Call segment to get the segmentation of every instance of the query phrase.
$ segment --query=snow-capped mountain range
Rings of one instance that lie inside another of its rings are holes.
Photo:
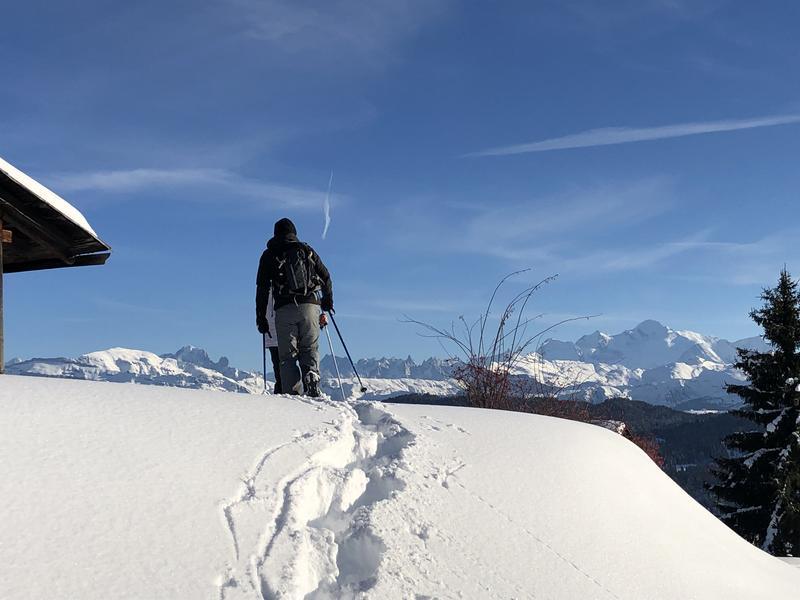
[[[619,365],[632,369],[650,369],[674,363],[695,364],[702,362],[711,362],[723,364],[731,364],[736,361],[736,348],[745,348],[766,351],[768,347],[761,337],[747,338],[733,342],[688,331],[676,331],[654,320],[645,320],[634,328],[612,336],[599,331],[582,337],[574,343],[549,339],[538,349],[546,359],[576,361],[598,364]]]
[[[85,354],[75,358],[35,358],[27,360],[15,359],[6,364],[6,373],[20,375],[145,384],[259,394],[264,391],[264,381],[261,374],[231,367],[226,356],[214,362],[205,350],[192,346],[186,346],[173,353],[159,355],[151,352],[117,347]],[[342,388],[347,397],[357,394],[368,399],[377,399],[406,393],[445,395],[456,394],[457,389],[445,372],[446,364],[438,359],[430,359],[417,366],[409,359],[373,359],[357,361],[357,367],[368,390],[367,395],[362,395],[346,359],[336,357],[343,377]],[[331,397],[340,398],[341,394],[331,356],[326,356],[322,361],[323,388]],[[273,382],[267,381],[268,390],[272,392]]]
[[[75,358],[35,358],[27,360],[14,359],[6,365],[6,372],[10,374],[102,381],[123,382],[250,393],[258,393],[263,391],[262,375],[230,367],[226,357],[214,362],[204,350],[191,346],[186,346],[174,353],[159,355],[146,351],[123,348],[114,348],[88,353]]]
[[[744,381],[744,375],[733,367],[737,347],[764,351],[769,347],[759,336],[733,342],[688,331],[673,330],[656,321],[648,320],[629,330],[612,336],[598,331],[582,337],[574,343],[550,339],[520,363],[517,373],[521,376],[534,378],[557,390],[562,397],[574,397],[599,402],[610,397],[625,397],[682,409],[729,408],[739,404],[739,399],[725,392],[725,384]],[[225,356],[214,362],[204,350],[188,345],[174,353],[159,355],[146,351],[115,348],[86,354],[76,358],[40,358],[10,361],[6,371],[13,374],[137,383],[254,393],[263,392],[262,374],[233,368]],[[383,398],[404,393],[453,394],[459,390],[450,378],[450,362],[433,357],[417,365],[410,357],[405,359],[392,358],[362,359],[357,362],[358,371],[369,390],[368,398]],[[332,357],[326,355],[321,365],[325,390],[334,398],[340,395]],[[345,394],[349,396],[358,389],[347,360],[337,357]]]
[[[597,402],[612,397],[624,397],[683,409],[729,408],[740,404],[740,398],[725,393],[725,384],[744,382],[744,374],[733,367],[738,347],[768,352],[768,344],[759,336],[733,342],[688,331],[673,330],[654,320],[646,320],[632,329],[613,335],[596,331],[572,343],[549,339],[535,353],[526,358],[519,367],[519,373],[547,383],[562,391],[561,396],[574,396]]]

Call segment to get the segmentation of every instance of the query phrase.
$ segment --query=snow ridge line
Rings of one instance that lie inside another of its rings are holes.
[[[256,466],[242,481],[240,493],[221,507],[224,521],[233,541],[235,563],[217,581],[220,600],[248,599],[267,600],[304,597],[314,600],[352,598],[373,586],[385,549],[383,542],[374,532],[370,523],[371,510],[377,503],[388,500],[406,485],[398,475],[404,449],[414,443],[414,436],[377,404],[364,402],[352,403],[319,401],[339,410],[338,418],[327,427],[266,451],[257,462]],[[237,572],[247,576],[240,582]]]

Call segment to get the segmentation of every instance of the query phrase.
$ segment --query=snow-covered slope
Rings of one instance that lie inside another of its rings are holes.
[[[797,558],[791,557],[789,558],[783,558],[782,560],[788,564],[800,569],[800,558]]]
[[[744,542],[684,493],[633,444],[603,428],[540,416],[460,408],[347,403],[51,379],[0,376],[0,499],[5,511],[0,523],[0,588],[4,599],[53,598],[130,598],[315,599],[496,598],[656,600],[795,600],[800,586],[800,571]]]

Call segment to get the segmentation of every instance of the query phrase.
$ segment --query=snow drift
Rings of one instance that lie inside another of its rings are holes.
[[[533,415],[450,407],[392,406],[366,402],[352,403],[37,378],[0,377],[0,469],[0,500],[5,510],[0,525],[0,586],[4,598],[381,598],[693,599],[795,599],[800,588],[800,571],[746,543],[686,495],[633,444],[600,427]]]

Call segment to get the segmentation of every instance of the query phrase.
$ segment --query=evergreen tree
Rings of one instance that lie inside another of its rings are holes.
[[[750,316],[763,330],[763,336],[771,345],[770,353],[739,349],[737,367],[748,376],[749,385],[727,385],[728,392],[741,396],[744,405],[734,413],[753,422],[758,426],[752,430],[733,434],[725,440],[729,456],[716,459],[713,471],[719,482],[709,487],[717,500],[722,519],[745,539],[776,555],[800,557],[800,294],[797,284],[784,268],[776,288],[765,289],[761,296],[764,303],[762,308],[751,311]]]

